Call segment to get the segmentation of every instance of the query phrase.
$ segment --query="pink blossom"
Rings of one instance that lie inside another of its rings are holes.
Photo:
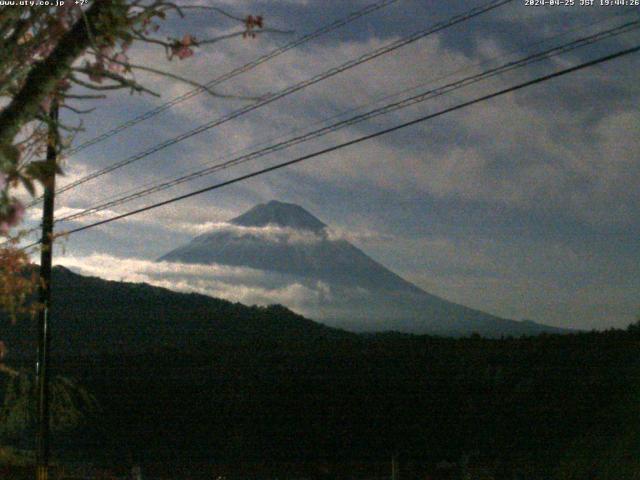
[[[6,183],[7,175],[3,172],[0,171],[0,190],[4,190],[5,186],[6,188]]]
[[[101,57],[111,57],[113,53],[113,48],[109,46],[100,46],[98,50],[98,55]]]
[[[191,48],[183,46],[180,46],[175,52],[179,59],[184,59],[192,56],[194,52]]]
[[[108,67],[109,71],[120,74],[125,72],[127,67],[124,64],[128,62],[128,57],[123,53],[119,53],[112,59],[114,60],[110,62]]]
[[[40,104],[41,109],[45,112],[48,113],[50,110],[52,102],[52,96],[50,95],[46,97],[45,97]]]
[[[185,34],[181,40],[176,40],[171,46],[171,53],[169,57],[170,61],[175,55],[180,59],[184,59],[192,56],[194,53],[193,49],[189,47],[196,45],[197,41],[195,37],[190,34]]]
[[[177,42],[171,46],[171,54],[169,60],[173,59],[173,56],[177,56],[181,60],[192,56],[195,52],[189,47],[184,45],[180,42]]]
[[[34,54],[42,57],[46,57],[52,52],[55,47],[55,43],[52,39],[48,39],[48,40],[42,43],[34,52]]]
[[[87,68],[88,70],[87,74],[90,80],[97,83],[101,83],[103,79],[104,65],[101,61],[97,61],[93,64],[87,64]]]
[[[71,87],[72,86],[70,80],[66,78],[64,79],[62,79],[58,84],[58,86],[59,90],[64,91],[69,90]]]
[[[248,15],[244,21],[246,29],[243,35],[243,39],[250,35],[251,39],[256,37],[256,35],[253,31],[254,28],[263,28],[264,23],[262,16],[258,16]]]
[[[64,30],[68,30],[70,26],[70,15],[63,9],[58,10],[57,21],[60,28]]]
[[[195,38],[190,34],[185,34],[183,37],[182,41],[179,43],[183,44],[181,45],[187,47],[194,44],[195,42]]]
[[[20,221],[21,221],[24,216],[25,210],[26,210],[24,205],[20,202],[16,200],[13,206],[14,208],[14,218],[16,219],[16,223]]]
[[[128,58],[126,54],[122,52],[120,53],[119,53],[113,58],[117,61],[122,63],[126,63],[128,60]]]

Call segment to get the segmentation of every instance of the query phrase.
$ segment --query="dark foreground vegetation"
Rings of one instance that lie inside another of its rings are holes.
[[[640,328],[587,333],[490,340],[477,337],[454,339],[394,334],[356,335],[319,326],[281,307],[251,308],[143,286],[89,280],[68,293],[69,311],[58,316],[80,319],[82,307],[105,341],[92,354],[72,344],[80,326],[67,330],[70,344],[56,352],[55,373],[74,379],[74,388],[59,387],[59,396],[71,391],[68,419],[74,430],[59,428],[53,444],[59,468],[92,463],[96,469],[123,476],[137,463],[149,478],[315,478],[321,479],[389,477],[391,457],[397,454],[402,479],[640,479]],[[0,414],[1,444],[28,450],[33,442],[27,414],[23,428],[2,428],[16,403],[7,402],[7,392],[16,392],[19,379],[0,374],[0,392],[6,403]],[[30,463],[12,450],[3,449],[4,463]],[[109,294],[113,307],[93,305],[91,290],[102,296]],[[171,341],[166,317],[188,335]],[[13,353],[13,368],[28,365],[25,350]],[[19,467],[0,467],[1,478],[19,478]],[[16,345],[27,345],[25,326],[12,337]],[[199,334],[193,329],[197,323],[210,326]],[[156,333],[144,331],[155,322]],[[98,400],[96,408],[86,391]]]

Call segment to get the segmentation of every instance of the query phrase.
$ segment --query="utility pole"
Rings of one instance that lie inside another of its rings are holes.
[[[36,372],[38,403],[38,426],[36,450],[36,480],[48,480],[48,472],[50,447],[49,440],[50,420],[49,397],[49,353],[50,341],[49,320],[51,301],[51,280],[53,236],[53,220],[58,139],[58,103],[55,98],[52,103],[49,116],[51,120],[47,142],[47,177],[44,183],[44,199],[42,223],[41,254],[39,281],[39,301],[41,305],[38,322],[38,346]]]

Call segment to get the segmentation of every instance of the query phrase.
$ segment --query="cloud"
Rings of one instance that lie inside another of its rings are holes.
[[[157,257],[195,235],[214,229],[229,232],[228,220],[264,200],[278,199],[301,204],[335,227],[327,232],[328,239],[344,239],[361,246],[392,269],[438,294],[506,316],[546,319],[548,313],[557,324],[601,323],[621,324],[629,315],[609,301],[606,308],[577,308],[598,297],[577,279],[587,277],[627,308],[638,273],[637,251],[615,237],[598,237],[613,232],[640,232],[640,165],[637,161],[640,137],[632,134],[640,116],[633,108],[639,92],[633,56],[626,61],[610,63],[435,119],[425,123],[263,176],[71,237],[68,248],[79,257],[95,251],[109,252],[114,258]],[[384,103],[384,97],[420,85],[427,89],[523,54],[537,42],[578,27],[573,36],[580,36],[590,21],[604,19],[603,10],[583,9],[551,13],[547,10],[512,5],[445,33],[435,35],[303,90],[57,197],[58,214],[77,211],[137,186],[172,177],[309,130]],[[468,8],[461,3],[451,6],[446,2],[416,2],[368,16],[344,29],[293,50],[217,87],[223,92],[253,95],[274,92],[363,54],[437,19]],[[555,68],[572,65],[596,52],[591,48],[423,104],[168,190],[90,218],[97,219],[181,194],[427,114]],[[224,100],[201,94],[70,159],[66,183],[248,104],[242,101]],[[293,37],[263,36],[255,41],[236,39],[200,49],[195,57],[182,62],[165,62],[163,49],[144,48],[132,53],[138,61],[206,82],[289,41]],[[321,290],[305,284],[299,291],[280,280],[252,271],[255,282],[244,292],[237,276],[217,272],[218,283],[191,274],[187,283],[181,270],[178,278],[167,272],[139,277],[249,299],[271,296],[311,298]],[[163,99],[119,93],[100,105],[100,114],[85,117],[88,130],[77,139],[81,141],[190,90],[190,86],[142,73],[138,78],[163,94]],[[306,32],[318,28],[318,18],[339,18],[355,8],[350,2],[291,2],[269,2],[267,19]],[[169,34],[178,38],[187,30],[200,38],[233,31],[236,25],[221,19],[210,22],[194,16],[182,23],[168,24]],[[294,237],[276,229],[246,232],[276,241],[316,241],[312,236]],[[237,12],[267,6],[265,2],[225,2]],[[459,229],[469,238],[488,243],[458,241]],[[588,31],[606,26],[594,23]],[[29,212],[34,223],[40,215]],[[602,51],[616,45],[601,44]],[[558,230],[568,237],[557,239]]]
[[[326,228],[321,231],[314,231],[297,229],[271,224],[259,227],[238,225],[226,222],[215,222],[193,223],[183,222],[171,227],[195,235],[218,233],[228,233],[235,236],[251,236],[267,242],[297,244],[311,244],[324,241],[347,241],[352,243],[391,242],[396,238],[392,235],[384,234],[368,229],[356,229],[350,230],[338,228]]]
[[[385,233],[362,227],[355,227],[350,230],[344,228],[328,227],[326,230],[328,239],[332,241],[343,240],[350,243],[361,244],[369,244],[373,243],[378,244],[388,244],[394,242],[398,238],[394,235]]]
[[[576,134],[588,113],[581,110],[569,114],[539,110],[537,98],[511,95],[409,132],[410,141],[400,144],[391,137],[368,142],[335,154],[311,160],[298,168],[315,179],[388,191],[411,198],[425,193],[443,199],[496,203],[519,209],[557,210],[590,220],[610,218],[609,209],[616,202],[602,200],[621,195],[608,189],[600,193],[591,189],[590,184],[601,182],[601,175],[585,163],[611,157],[608,153],[594,156],[595,147],[566,140],[580,138]],[[434,36],[296,94],[289,100],[280,101],[188,142],[189,155],[179,161],[184,167],[228,158],[230,153],[281,135],[283,128],[311,123],[334,112],[370,102],[381,96],[444,74],[469,64],[469,59],[448,49]],[[293,50],[275,62],[267,62],[254,71],[233,80],[234,86],[242,90],[260,88],[267,78],[270,88],[279,88],[378,47],[387,41],[372,35],[365,40],[353,40],[337,44],[310,44],[303,50]],[[247,46],[242,42],[228,42],[215,49],[202,51],[193,62],[180,66],[199,78],[207,77],[211,65],[227,62]],[[210,101],[201,96],[199,100],[182,103],[171,117],[192,120],[222,115],[238,105]],[[285,152],[290,157],[327,145],[349,140],[361,130],[359,126]],[[480,59],[505,55],[498,42],[489,38],[481,42]],[[155,80],[171,97],[184,89],[172,82]],[[616,218],[631,218],[633,197],[624,201]],[[266,177],[255,187],[269,194],[270,179]],[[273,159],[268,157],[237,171],[243,173]],[[387,117],[385,121],[407,119],[404,113]],[[442,99],[433,105],[446,105],[449,100]],[[615,136],[614,131],[603,131],[602,135]],[[559,130],[567,132],[566,137],[558,137]],[[171,68],[180,67],[173,61]],[[532,100],[524,105],[523,98]],[[629,158],[630,147],[624,155]]]
[[[317,232],[306,230],[295,229],[271,224],[259,227],[243,226],[225,222],[206,222],[201,224],[183,223],[176,227],[193,234],[214,233],[227,233],[237,236],[251,236],[268,242],[277,243],[316,243],[326,239],[327,235],[323,232]]]
[[[57,257],[56,264],[64,266],[84,275],[96,276],[108,280],[138,283],[146,283],[176,291],[198,293],[250,305],[256,304],[261,305],[280,303],[302,314],[311,315],[315,312],[318,305],[331,296],[330,288],[322,282],[311,282],[303,284],[284,275],[250,268],[213,264],[186,264],[170,262],[156,262],[135,258],[123,258],[101,253],[96,253],[86,256],[64,255]]]

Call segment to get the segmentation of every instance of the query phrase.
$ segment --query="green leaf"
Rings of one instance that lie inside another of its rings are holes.
[[[0,145],[0,169],[4,170],[8,170],[12,167],[17,165],[20,157],[20,153],[17,147],[13,145],[3,144],[5,145]]]
[[[27,175],[32,178],[38,180],[43,183],[54,175],[57,174],[62,174],[62,171],[57,163],[45,160],[43,161],[35,161],[30,163],[25,170]]]

